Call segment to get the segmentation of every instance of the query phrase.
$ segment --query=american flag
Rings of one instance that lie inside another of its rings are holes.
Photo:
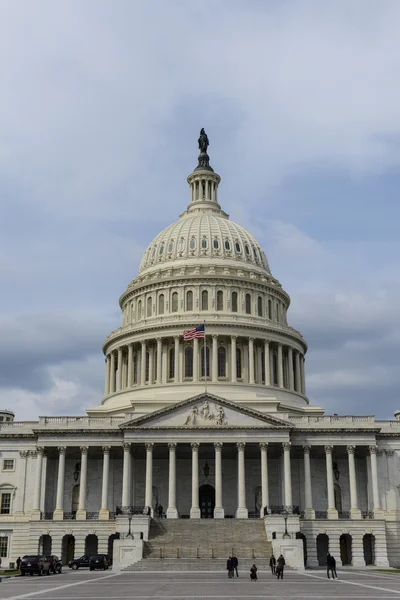
[[[205,325],[203,324],[192,329],[186,330],[184,330],[184,341],[189,341],[195,338],[205,338]]]

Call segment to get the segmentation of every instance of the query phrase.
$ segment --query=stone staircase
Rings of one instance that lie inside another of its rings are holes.
[[[144,543],[143,560],[127,568],[128,571],[165,570],[197,571],[208,570],[223,571],[226,567],[226,561],[229,555],[236,554],[242,567],[245,560],[250,567],[251,561],[267,564],[272,551],[272,545],[267,539],[263,520],[233,519],[198,519],[157,520],[153,519],[150,526],[149,541]]]

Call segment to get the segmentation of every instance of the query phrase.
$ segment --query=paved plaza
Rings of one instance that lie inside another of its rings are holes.
[[[328,581],[323,571],[308,571],[303,574],[296,572],[286,571],[284,581],[279,581],[268,572],[260,572],[259,580],[255,583],[249,582],[247,566],[239,579],[229,580],[224,573],[209,572],[177,573],[112,573],[66,572],[60,576],[19,578],[4,580],[0,585],[0,599],[21,600],[30,598],[48,600],[80,600],[165,599],[200,599],[204,600],[221,598],[246,600],[251,598],[284,599],[300,598],[305,600],[314,599],[340,599],[381,600],[400,597],[400,574],[377,573],[370,571],[340,571],[338,580]]]

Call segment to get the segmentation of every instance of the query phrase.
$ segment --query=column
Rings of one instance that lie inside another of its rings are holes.
[[[201,518],[201,514],[199,506],[199,455],[198,457],[199,449],[199,444],[194,442],[195,443],[191,443],[192,453],[192,505],[190,511],[190,518]]]
[[[36,470],[35,485],[33,497],[33,507],[32,511],[35,515],[40,517],[40,503],[42,483],[42,471],[44,448],[42,447],[37,447],[36,452]]]
[[[248,345],[249,351],[249,384],[253,384],[255,383],[254,372],[254,338],[249,338],[249,347]]]
[[[148,385],[152,385],[154,381],[154,375],[153,377],[154,371],[154,347],[152,346],[148,348],[149,356],[149,368]]]
[[[149,508],[151,512],[151,516],[153,516],[152,498],[153,466],[153,451],[154,443],[145,443],[146,451],[146,476],[145,499],[145,506]]]
[[[122,348],[119,348],[118,351],[117,360],[118,380],[118,391],[122,391],[122,371],[123,373],[122,364]]]
[[[212,375],[211,373],[212,378],[212,382],[217,382],[218,380],[218,336],[213,334],[212,339]]]
[[[283,372],[283,348],[281,343],[278,343],[277,348],[278,352],[277,353],[277,361],[278,387],[283,389],[284,385]]]
[[[26,475],[27,463],[28,451],[23,450],[19,452],[18,478],[18,486],[17,493],[15,501],[15,516],[19,516],[24,514],[25,502],[25,495]]]
[[[103,456],[103,464],[102,485],[101,504],[101,508],[99,514],[99,520],[109,520],[108,492],[109,482],[109,475],[110,453],[111,446],[102,446]]]
[[[333,447],[329,445],[325,446],[326,460],[327,487],[328,497],[328,519],[338,519],[338,513],[335,507],[334,489],[333,472],[333,466],[332,457]]]
[[[123,470],[122,493],[122,508],[127,509],[131,505],[130,490],[131,457],[131,443],[123,443]]]
[[[116,390],[116,377],[115,358],[115,354],[113,351],[111,354],[111,363],[110,370],[111,368],[110,379],[110,393],[114,393]]]
[[[355,451],[355,446],[351,445],[347,446],[348,460],[349,471],[350,491],[351,519],[361,519],[361,512],[358,506],[357,481],[356,480],[355,459],[354,455]]]
[[[105,386],[104,395],[107,396],[110,392],[110,370],[111,362],[110,355],[107,355],[106,360],[106,369],[105,382]]]
[[[304,456],[304,467],[305,501],[305,508],[304,515],[305,519],[315,519],[315,512],[313,508],[312,497],[312,484],[311,475],[310,456],[311,446],[306,444],[303,446]]]
[[[381,508],[381,504],[380,499],[378,478],[377,459],[377,445],[373,445],[369,447],[370,460],[371,472],[372,485],[373,499],[373,503],[374,519],[383,518],[383,512]]]
[[[222,444],[223,443],[219,442],[214,443],[215,453],[215,499],[214,518],[224,518],[224,509],[222,503]]]
[[[57,483],[56,506],[53,516],[53,520],[63,520],[64,508],[64,490],[65,468],[65,459],[66,447],[58,447],[59,454],[58,475]]]
[[[301,393],[301,382],[300,361],[300,355],[298,351],[296,351],[295,354],[295,363],[296,367],[295,380],[295,390],[299,393]]]
[[[291,463],[290,456],[291,442],[285,442],[282,444],[284,455],[284,497],[286,510],[292,513],[292,495],[291,472]]]
[[[133,371],[133,344],[129,344],[128,349],[128,366],[127,364],[128,371],[127,384],[128,388],[132,388],[133,377],[132,379]]]
[[[262,499],[260,511],[260,517],[263,517],[265,513],[266,508],[268,513],[269,501],[269,497],[268,474],[268,464],[267,455],[268,443],[264,442],[259,443],[261,454],[261,481]]]
[[[270,385],[270,359],[269,344],[270,344],[269,340],[265,340],[264,345],[264,359],[265,381],[265,385],[268,386]]]
[[[288,379],[289,385],[289,389],[293,391],[294,389],[294,382],[293,361],[293,351],[291,347],[288,347],[288,373],[289,377]]]
[[[179,353],[180,347],[180,343],[179,336],[175,336],[174,339],[174,382],[177,383],[180,381],[180,374],[179,362],[180,351]]]
[[[169,453],[169,474],[168,499],[167,518],[178,519],[178,512],[176,506],[176,449],[177,443],[168,443]]]
[[[140,382],[140,386],[144,386],[146,382],[146,343],[143,339],[143,341],[141,341],[141,363]]]
[[[162,367],[162,340],[161,338],[157,338],[157,371],[156,382],[157,384],[161,384]]]
[[[306,395],[305,374],[305,367],[304,369],[305,361],[305,357],[303,356],[302,355],[300,359],[301,379],[301,391],[303,395]]]
[[[248,512],[246,504],[246,493],[245,470],[245,444],[246,443],[242,442],[237,443],[238,457],[238,504],[236,512],[236,518],[248,518]]]
[[[231,337],[231,382],[235,383],[237,380],[237,375],[236,356],[236,344],[237,336],[233,335]]]
[[[163,347],[162,356],[162,383],[165,384],[168,382],[168,342],[166,342]]]
[[[81,466],[80,477],[79,500],[79,504],[76,516],[76,520],[86,520],[86,505],[87,471],[88,449],[87,445],[80,448],[81,452]]]
[[[194,338],[193,343],[193,382],[197,382],[199,378],[199,355],[198,342],[198,338]]]

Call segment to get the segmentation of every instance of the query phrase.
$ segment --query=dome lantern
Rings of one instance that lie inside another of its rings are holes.
[[[219,175],[215,173],[209,163],[210,159],[207,150],[209,143],[208,137],[203,127],[200,132],[200,136],[198,142],[200,153],[198,157],[198,165],[187,179],[190,187],[190,203],[188,207],[189,212],[200,209],[221,210],[218,200],[218,194],[217,190],[221,179]]]

